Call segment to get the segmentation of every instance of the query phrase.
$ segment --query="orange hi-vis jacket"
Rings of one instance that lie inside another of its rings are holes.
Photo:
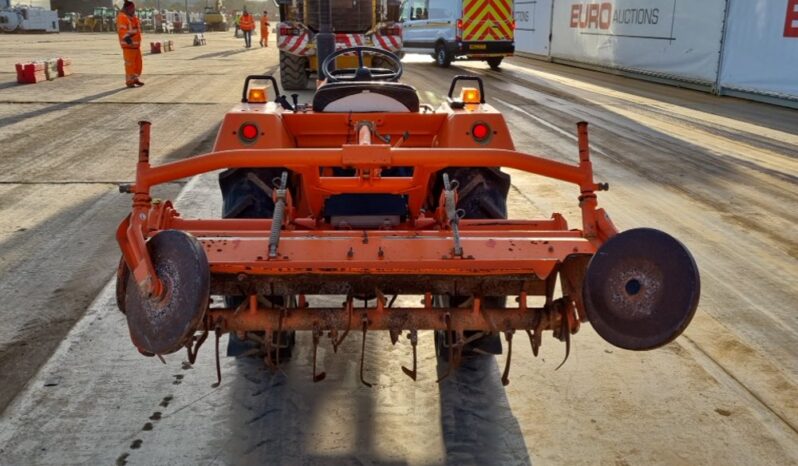
[[[269,26],[268,16],[264,15],[260,17],[260,28],[262,33],[267,32],[268,32]]]
[[[117,30],[121,47],[129,49],[136,49],[140,48],[141,42],[141,29],[140,20],[134,16],[132,17],[127,15],[124,11],[120,11],[117,17]],[[124,39],[129,33],[132,40],[132,44],[128,44]]]
[[[241,30],[246,31],[251,31],[255,29],[254,19],[252,15],[247,14],[241,16],[239,26]]]

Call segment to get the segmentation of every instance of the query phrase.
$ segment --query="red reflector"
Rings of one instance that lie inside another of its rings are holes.
[[[240,133],[241,138],[250,142],[257,138],[258,134],[258,128],[253,124],[247,123],[241,126]]]
[[[490,134],[490,129],[487,124],[481,123],[476,123],[472,128],[472,136],[478,141],[482,141],[486,139]]]
[[[463,21],[462,19],[458,19],[457,22],[457,29],[463,29]]]

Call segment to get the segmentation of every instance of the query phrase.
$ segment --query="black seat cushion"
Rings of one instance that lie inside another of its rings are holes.
[[[420,103],[418,95],[414,87],[402,83],[377,81],[369,82],[338,82],[325,84],[318,89],[313,100],[313,112],[323,112],[332,103],[341,99],[362,94],[377,94],[394,100],[406,108],[408,112],[419,112]],[[369,111],[361,106],[350,111],[362,112]],[[389,111],[378,107],[372,111]],[[348,111],[346,110],[336,109],[335,111]]]

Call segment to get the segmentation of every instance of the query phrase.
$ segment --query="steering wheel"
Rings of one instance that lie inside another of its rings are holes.
[[[324,61],[321,67],[321,71],[327,82],[383,81],[397,81],[402,75],[403,71],[403,67],[399,58],[394,54],[383,49],[374,47],[358,46],[339,50],[329,55]],[[335,62],[336,58],[342,55],[356,53],[358,60],[358,68],[353,68],[331,69]],[[363,56],[365,52],[387,62],[392,68],[369,68],[364,66],[364,61]]]

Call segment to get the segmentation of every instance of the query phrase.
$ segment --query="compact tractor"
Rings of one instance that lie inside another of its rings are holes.
[[[319,48],[317,41],[319,35],[329,34],[334,41],[334,50],[359,46],[374,47],[396,53],[402,49],[402,32],[399,22],[399,1],[391,0],[317,0],[278,0],[280,21],[277,27],[276,39],[279,52],[281,83],[284,89],[293,90],[307,89],[311,76],[318,75],[319,56],[330,52]],[[340,55],[336,61],[337,66],[343,68],[352,68],[356,66],[355,57],[351,55]],[[367,66],[382,67],[380,57],[369,55],[364,57]]]
[[[675,339],[691,321],[700,298],[699,272],[689,251],[669,234],[645,227],[619,232],[598,203],[598,193],[609,188],[594,179],[586,123],[577,123],[578,157],[572,165],[517,151],[502,114],[489,104],[480,77],[455,76],[445,102],[436,107],[421,102],[416,89],[399,81],[404,68],[396,55],[382,49],[360,46],[333,51],[322,62],[320,72],[324,80],[308,103],[282,95],[275,77],[251,76],[244,81],[242,101],[224,117],[212,152],[156,166],[150,165],[150,124],[142,121],[136,180],[121,189],[132,194],[133,210],[120,224],[116,235],[123,254],[117,274],[117,303],[126,316],[132,342],[142,354],[160,357],[186,348],[191,362],[210,334],[216,338],[218,372],[219,336],[229,332],[233,341],[253,345],[272,369],[289,356],[296,331],[312,332],[314,382],[325,377],[315,366],[317,347],[328,337],[334,350],[352,333],[361,333],[364,349],[368,331],[387,330],[393,342],[406,335],[413,357],[403,372],[416,380],[416,353],[420,330],[434,330],[436,351],[452,372],[465,354],[502,352],[500,336],[505,335],[507,358],[502,380],[507,384],[514,332],[526,332],[536,355],[546,332],[567,345],[584,321],[613,346],[634,350],[654,349]],[[501,166],[573,185],[582,220],[573,226],[558,212],[547,218],[507,218],[506,200],[511,181]],[[180,215],[171,202],[152,199],[153,186],[217,170],[223,199],[223,219],[192,219]],[[355,65],[344,69],[334,65],[341,56],[353,56]],[[380,61],[381,67],[368,66],[367,54]],[[361,356],[361,380],[366,383]]]

